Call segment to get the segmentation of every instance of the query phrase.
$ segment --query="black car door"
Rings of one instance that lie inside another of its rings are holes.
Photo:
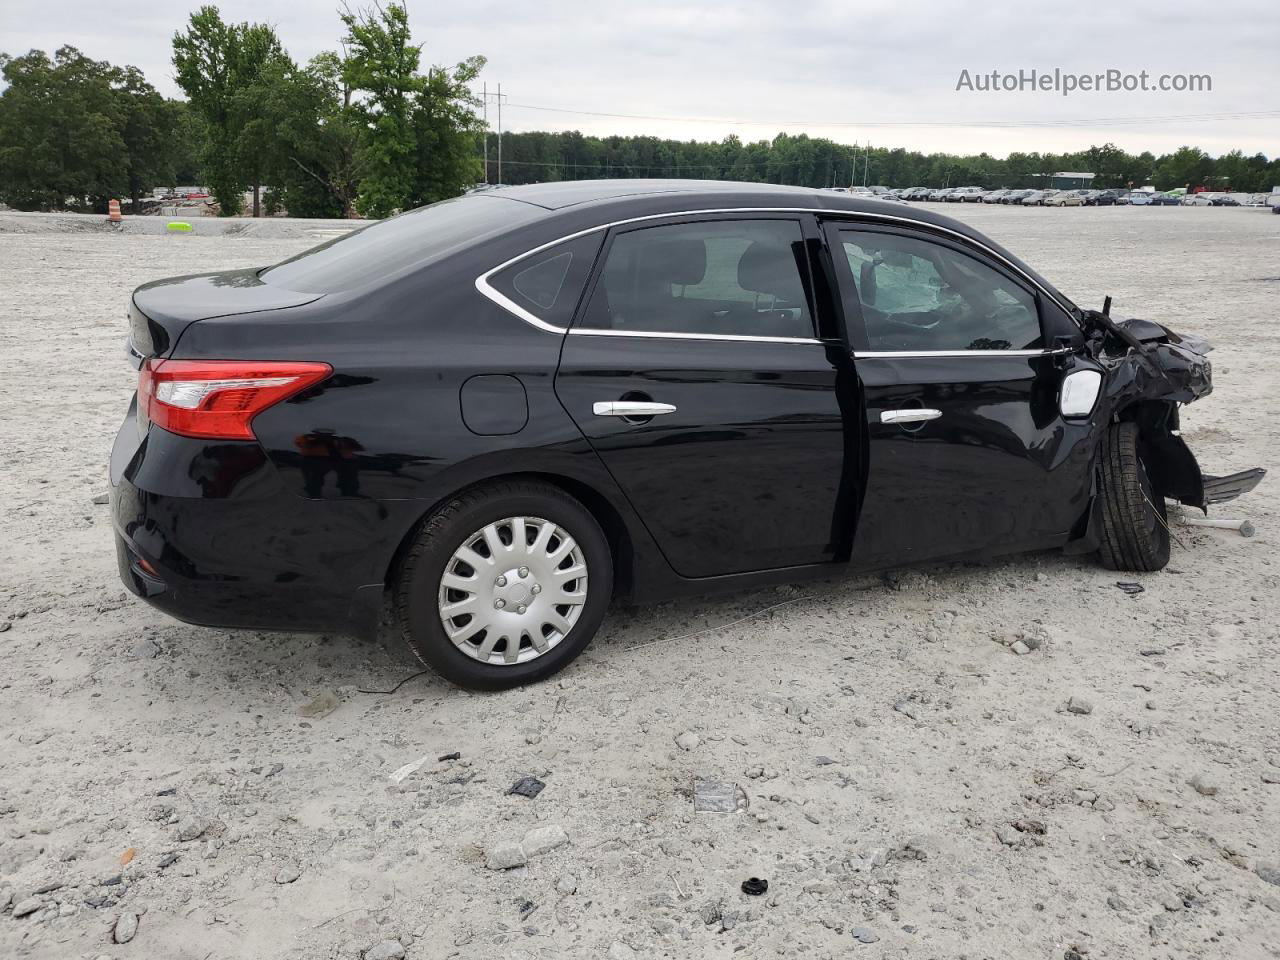
[[[1079,340],[1079,332],[1065,310],[1021,274],[961,238],[877,224],[831,223],[826,228],[850,325],[857,373],[863,389],[868,447],[865,494],[853,548],[853,562],[869,566],[986,552],[994,553],[1052,546],[1065,542],[1089,505],[1093,427],[1088,423],[1099,378],[1087,359],[1065,344]],[[1079,374],[1073,401],[1063,401],[1063,384],[1068,374]]]
[[[834,337],[820,337],[816,321],[828,322],[828,307],[816,302],[807,248],[818,238],[816,222],[800,214],[699,215],[626,225],[611,230],[583,305],[564,343],[555,392],[622,488],[678,575],[693,578],[822,562],[837,556],[851,521],[845,516],[855,493],[845,482],[848,442],[835,389],[841,358],[848,354]]]

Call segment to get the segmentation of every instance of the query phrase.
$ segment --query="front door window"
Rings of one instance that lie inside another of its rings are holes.
[[[869,351],[942,351],[1038,349],[1044,345],[1035,298],[1025,288],[976,259],[950,247],[920,239],[870,231],[840,231],[840,239],[851,270],[861,305]]]

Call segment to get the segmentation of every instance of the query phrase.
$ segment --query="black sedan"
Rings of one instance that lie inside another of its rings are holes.
[[[1156,570],[1169,560],[1165,497],[1196,506],[1249,489],[1258,473],[1206,480],[1178,432],[1178,408],[1211,390],[1207,345],[1148,321],[1122,321],[1078,307],[1016,257],[964,224],[920,209],[826,192],[754,184],[609,180],[489,190],[409,212],[334,240],[275,266],[176,278],[139,287],[130,303],[130,353],[140,372],[137,394],[111,452],[112,507],[120,573],[131,590],[176,617],[201,624],[297,630],[373,629],[387,594],[412,652],[440,674],[467,686],[499,688],[543,678],[569,663],[591,640],[615,595],[637,602],[927,561],[1052,548],[1094,553],[1111,569]]]

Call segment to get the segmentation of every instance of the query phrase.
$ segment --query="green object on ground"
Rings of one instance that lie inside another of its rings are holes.
[[[171,232],[181,232],[186,233],[192,231],[192,225],[189,223],[181,221],[174,221],[167,224],[167,230]]]

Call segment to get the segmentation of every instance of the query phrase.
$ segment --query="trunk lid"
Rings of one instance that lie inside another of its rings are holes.
[[[320,299],[321,294],[292,291],[262,283],[256,268],[170,278],[145,284],[135,290],[129,306],[130,338],[130,357],[137,366],[150,357],[167,355],[190,324],[206,319],[300,306]]]

